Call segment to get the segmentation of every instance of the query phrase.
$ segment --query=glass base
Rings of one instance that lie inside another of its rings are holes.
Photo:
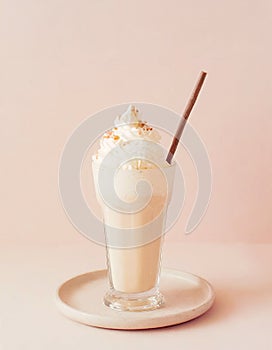
[[[164,299],[162,294],[158,290],[150,294],[150,291],[141,293],[129,294],[124,293],[113,290],[109,290],[104,297],[104,304],[109,307],[115,310],[124,311],[144,311],[153,310],[158,308],[164,303]]]

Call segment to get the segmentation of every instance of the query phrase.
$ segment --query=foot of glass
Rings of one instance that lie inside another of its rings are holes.
[[[111,291],[107,292],[104,298],[104,304],[109,307],[115,310],[124,311],[144,311],[153,310],[159,308],[163,304],[164,300],[163,296],[158,290],[154,293],[146,292],[141,293],[129,294],[118,292],[114,290],[109,290]]]

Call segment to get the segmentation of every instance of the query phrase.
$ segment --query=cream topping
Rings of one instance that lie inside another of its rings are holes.
[[[152,127],[148,125],[148,123],[139,119],[139,113],[138,109],[134,105],[130,105],[126,112],[116,118],[114,124],[115,126],[111,129],[105,132],[100,141],[100,147],[97,153],[93,157],[93,162],[101,162],[109,152],[115,148],[121,148],[117,151],[121,150],[126,151],[126,145],[132,140],[143,140],[150,141],[150,145],[152,148],[152,142],[158,144],[161,138],[159,133]],[[146,160],[131,160],[123,166],[126,168],[142,168],[149,168],[154,165]],[[164,162],[163,154],[157,154],[154,161],[159,162]],[[145,147],[150,147],[146,142]]]

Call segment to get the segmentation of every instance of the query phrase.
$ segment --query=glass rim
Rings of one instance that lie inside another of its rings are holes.
[[[138,168],[126,169],[122,169],[125,170],[130,171],[134,170],[139,171],[153,170],[159,168],[159,169],[161,168],[165,169],[172,168],[177,165],[177,163],[174,159],[171,164],[167,163],[165,159],[165,164],[161,165],[158,165],[154,167],[148,168],[142,168],[136,169]],[[95,160],[92,160],[92,166],[95,166],[99,168],[102,164],[102,163]],[[114,168],[112,167],[103,165],[102,168],[106,168],[104,169],[110,168]],[[118,169],[123,165],[119,165],[116,167],[116,171]]]

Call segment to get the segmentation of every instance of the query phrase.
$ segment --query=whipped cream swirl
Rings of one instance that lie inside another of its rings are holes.
[[[94,162],[100,163],[106,156],[109,152],[117,147],[119,151],[121,150],[126,151],[125,149],[129,142],[133,140],[141,140],[150,141],[148,148],[152,147],[152,143],[159,144],[161,137],[159,133],[145,122],[139,119],[139,110],[131,104],[126,111],[115,119],[113,128],[105,132],[100,141],[100,147],[97,152],[92,158]],[[152,168],[154,165],[147,160],[141,159],[143,160],[132,160],[122,166],[129,169],[134,168],[140,169],[147,168]],[[156,159],[153,160],[161,164],[165,162],[163,152],[159,152],[162,154],[156,154]]]

